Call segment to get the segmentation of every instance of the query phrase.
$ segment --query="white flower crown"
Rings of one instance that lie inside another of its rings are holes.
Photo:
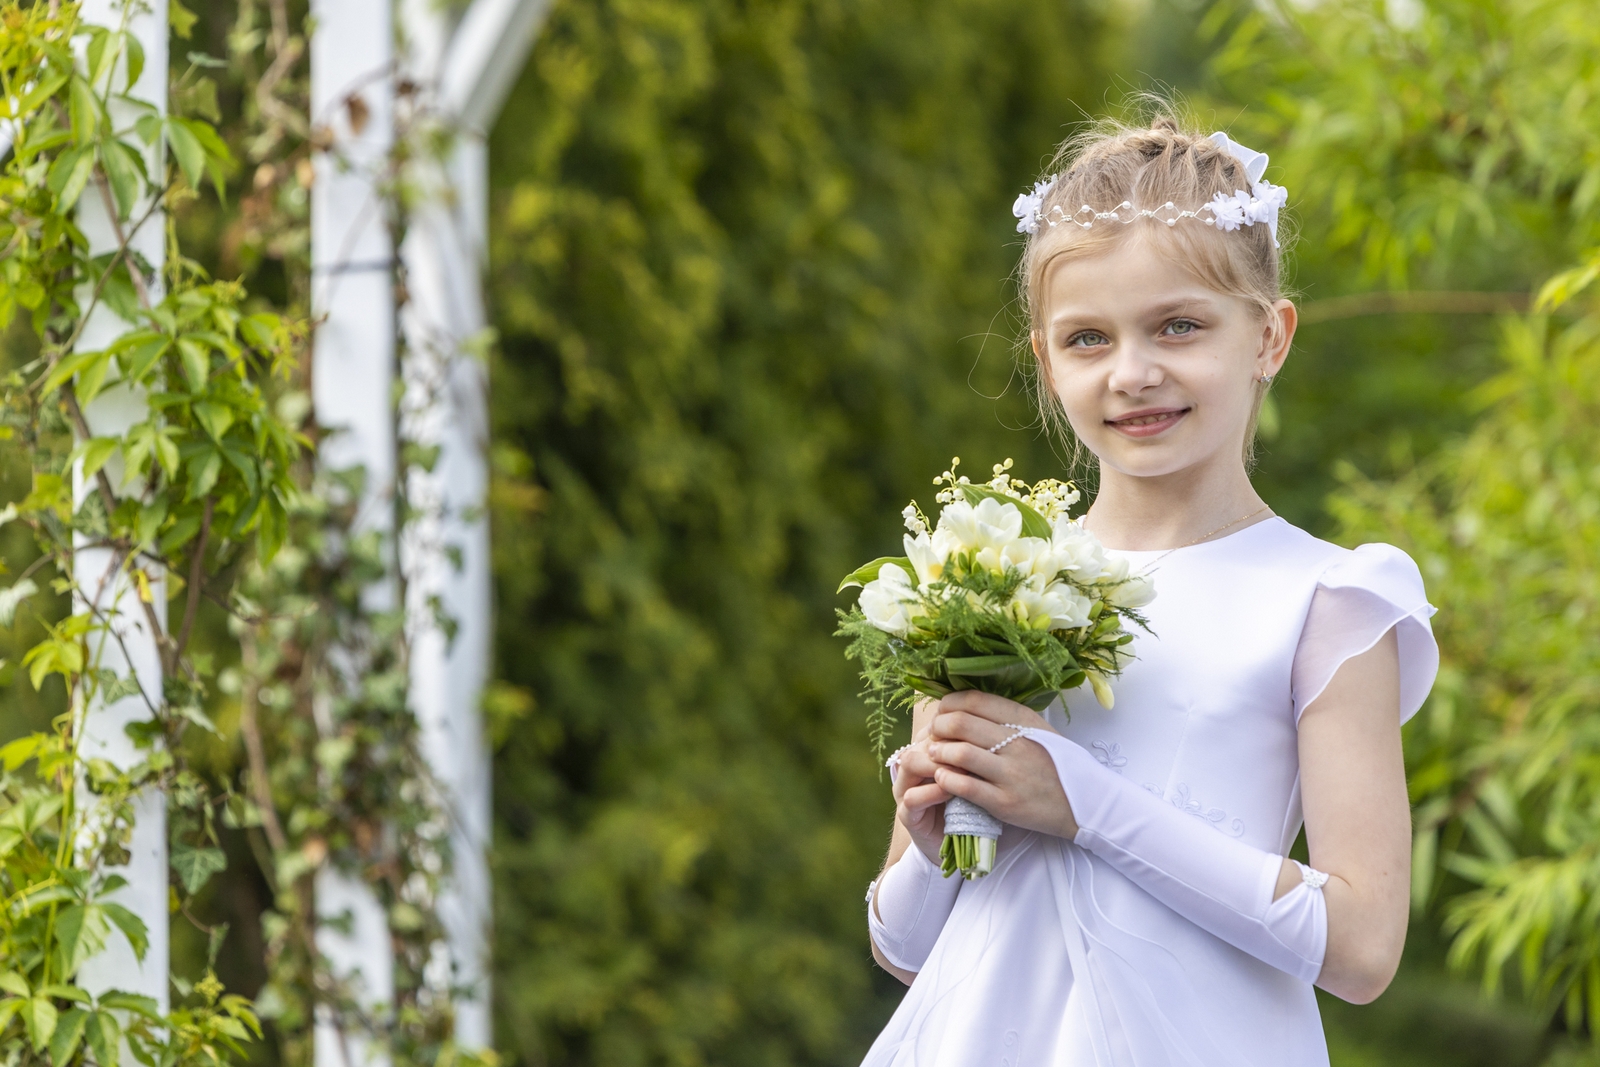
[[[1279,210],[1287,201],[1287,189],[1262,180],[1268,161],[1268,155],[1247,148],[1231,140],[1225,133],[1215,132],[1209,139],[1243,164],[1251,190],[1239,190],[1230,195],[1217,192],[1211,201],[1194,210],[1178,210],[1171,201],[1155,209],[1135,209],[1130,201],[1124,201],[1113,210],[1102,212],[1085,205],[1070,214],[1058,205],[1044,213],[1043,201],[1059,175],[1037,182],[1031,191],[1019,195],[1013,205],[1013,213],[1018,219],[1017,232],[1033,235],[1043,223],[1052,227],[1067,221],[1087,230],[1098,221],[1112,221],[1127,224],[1146,218],[1159,220],[1171,226],[1181,219],[1193,218],[1227,232],[1260,223],[1268,225],[1276,247]]]

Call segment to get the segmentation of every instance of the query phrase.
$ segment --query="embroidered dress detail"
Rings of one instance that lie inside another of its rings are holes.
[[[1190,798],[1190,789],[1187,783],[1179,782],[1176,787],[1175,793],[1169,802],[1175,807],[1182,811],[1210,824],[1220,831],[1228,833],[1235,838],[1244,835],[1245,827],[1242,820],[1233,819],[1225,829],[1223,824],[1228,818],[1227,813],[1219,808],[1206,808],[1197,800]]]
[[[1320,890],[1328,881],[1330,877],[1327,873],[1321,872],[1303,864],[1301,866],[1303,883],[1314,890]]]
[[[1092,742],[1091,748],[1095,750],[1096,758],[1100,763],[1120,773],[1122,768],[1126,766],[1128,762],[1127,758],[1121,755],[1121,745],[1114,742],[1109,743],[1103,740],[1096,740]]]

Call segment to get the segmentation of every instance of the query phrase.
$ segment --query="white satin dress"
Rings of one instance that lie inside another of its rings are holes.
[[[1243,952],[1168,908],[1098,857],[1062,838],[1006,827],[991,875],[963,885],[935,946],[862,1067],[1310,1067],[1329,1063],[1313,986]],[[1322,691],[1339,666],[1396,627],[1400,654],[1402,720],[1416,712],[1431,688],[1439,661],[1420,573],[1406,553],[1382,543],[1344,550],[1275,517],[1214,541],[1170,552],[1124,552],[1135,572],[1150,566],[1158,595],[1147,611],[1153,634],[1138,634],[1135,660],[1115,683],[1115,709],[1104,711],[1084,689],[1046,712],[1052,726],[1096,755],[1101,763],[1188,813],[1215,833],[1286,855],[1302,826],[1297,743],[1298,714]],[[1314,597],[1320,598],[1313,632],[1305,626]]]

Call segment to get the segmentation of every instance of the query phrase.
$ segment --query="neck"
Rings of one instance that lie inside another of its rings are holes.
[[[1141,477],[1102,467],[1099,492],[1087,516],[1088,528],[1109,548],[1134,551],[1174,549],[1194,542],[1235,533],[1270,516],[1263,502],[1251,484],[1241,461],[1190,468],[1161,476]]]

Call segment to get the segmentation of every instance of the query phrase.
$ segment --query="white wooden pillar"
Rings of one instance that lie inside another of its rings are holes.
[[[169,985],[168,872],[164,797],[151,788],[134,799],[135,820],[128,864],[115,870],[129,883],[110,897],[140,916],[148,930],[148,950],[141,964],[123,936],[114,933],[105,950],[85,963],[79,975],[80,985],[94,993],[115,987],[153,997],[165,1012]],[[162,674],[158,641],[128,573],[105,547],[82,547],[74,552],[74,578],[78,593],[76,611],[90,607],[110,619],[120,641],[103,632],[91,636],[91,659],[125,677],[132,670],[152,702],[161,702]],[[103,758],[124,769],[144,759],[122,729],[131,722],[151,719],[153,710],[143,697],[135,695],[84,709],[81,752],[84,759]],[[166,0],[147,0],[132,6],[128,27],[143,47],[145,64],[130,94],[165,114],[168,72],[168,21]],[[83,412],[93,434],[120,435],[148,414],[143,394],[114,384],[103,391]],[[119,244],[113,213],[93,183],[81,199],[78,220],[93,256],[113,251]],[[158,207],[132,236],[129,245],[155,269],[149,283],[151,300],[160,300],[165,246],[164,220]],[[79,350],[99,350],[132,327],[101,304],[91,314],[77,344]],[[123,24],[122,0],[83,0],[80,15],[85,22],[115,29]],[[147,567],[157,624],[165,630],[165,581],[158,569]],[[130,105],[112,100],[112,118],[120,129],[138,117]],[[147,149],[145,163],[152,177],[163,173],[160,143]],[[120,457],[104,468],[114,488],[122,482]],[[77,499],[96,491],[94,484],[75,478]],[[125,85],[126,65],[120,62],[113,76],[117,91]],[[144,215],[150,203],[147,197],[134,208],[135,220]],[[91,805],[94,797],[80,790],[78,802]]]
[[[453,873],[440,902],[456,983],[468,992],[456,1005],[456,1039],[466,1049],[491,1045],[488,932],[491,916],[491,885],[487,859],[492,811],[490,756],[481,725],[481,695],[488,673],[493,629],[487,515],[488,465],[487,367],[469,351],[487,324],[480,278],[487,255],[487,132],[522,66],[547,5],[546,0],[475,0],[453,27],[444,6],[430,0],[400,0],[406,72],[422,90],[423,118],[447,127],[451,152],[441,160],[417,159],[412,179],[421,190],[401,251],[410,298],[401,316],[406,343],[405,437],[441,449],[433,472],[414,472],[408,489],[423,515],[403,541],[412,624],[411,693],[427,755],[445,794],[452,825]],[[457,627],[453,642],[433,621],[435,602]]]
[[[395,523],[396,445],[391,391],[395,370],[395,328],[392,239],[382,186],[394,139],[393,25],[389,0],[311,0],[311,119],[330,139],[327,150],[316,153],[312,203],[312,311],[317,323],[313,351],[312,394],[317,423],[332,432],[323,442],[318,459],[325,471],[364,467],[366,479],[354,533],[379,531],[392,558]],[[322,925],[316,943],[336,975],[348,981],[362,1006],[381,1016],[393,1001],[393,962],[386,913],[370,888],[359,880],[325,867],[315,879],[316,910],[321,920],[350,919],[348,934]],[[359,1033],[344,1031],[332,1016],[320,1013],[314,1032],[315,1067],[366,1067],[382,1057]],[[375,613],[397,607],[397,575],[392,572],[363,593],[364,608]]]

